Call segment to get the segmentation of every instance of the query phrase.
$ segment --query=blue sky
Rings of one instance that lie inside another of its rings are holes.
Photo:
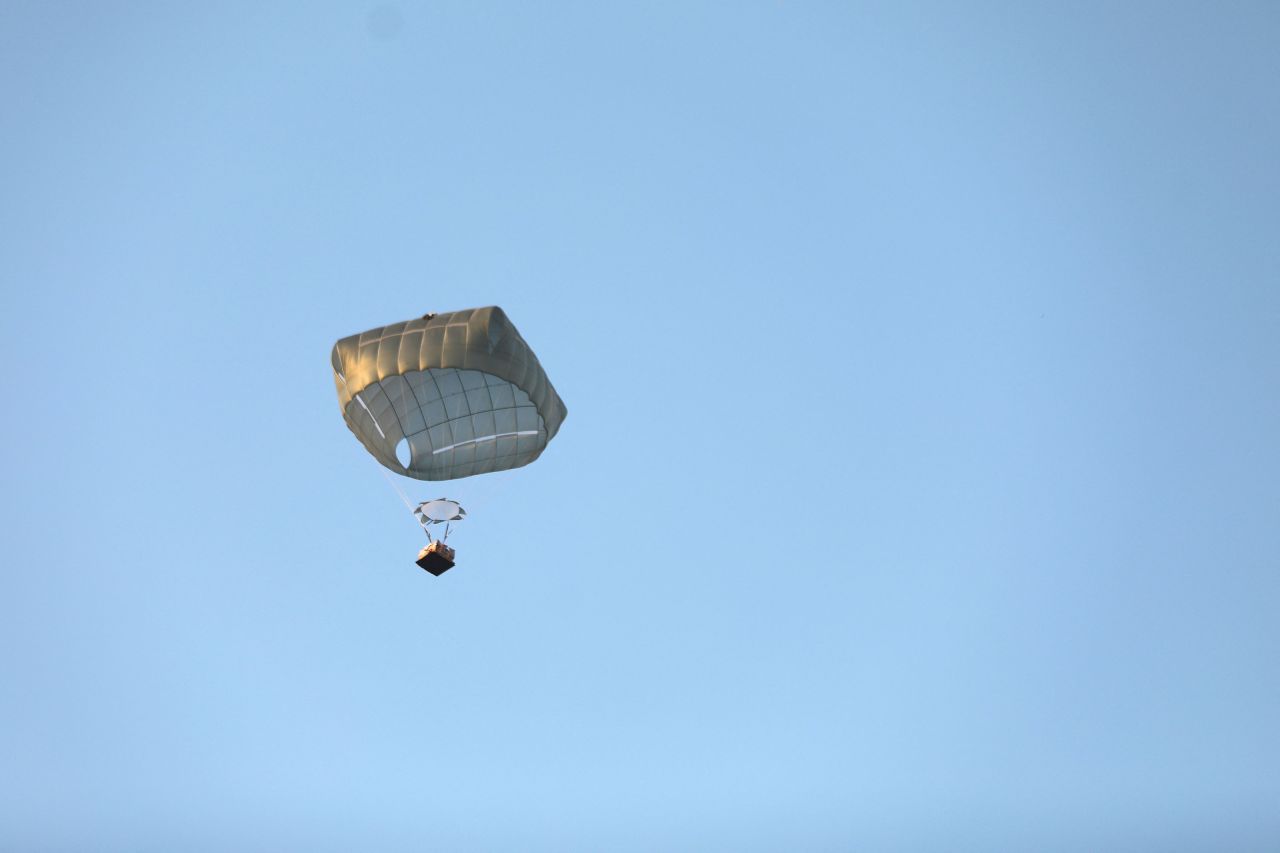
[[[842,4],[828,3],[480,4],[7,4],[0,8],[0,344],[12,380],[1,441],[4,563],[0,589],[0,847],[27,850],[1270,850],[1280,843],[1280,627],[1280,14],[1274,4]],[[411,565],[423,537],[339,416],[327,355],[336,338],[427,312],[501,304],[535,350],[570,410],[564,428],[534,466],[447,485],[403,483],[414,497],[456,496],[471,513],[454,537],[461,565],[438,580]]]

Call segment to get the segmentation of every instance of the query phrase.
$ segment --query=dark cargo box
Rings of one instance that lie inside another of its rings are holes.
[[[455,551],[440,541],[434,541],[420,552],[416,561],[417,565],[429,572],[434,576],[438,576],[454,566]]]

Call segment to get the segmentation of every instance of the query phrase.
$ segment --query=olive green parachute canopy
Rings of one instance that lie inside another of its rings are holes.
[[[535,356],[501,308],[494,306],[424,316],[378,328],[338,340],[331,355],[340,406],[348,427],[380,463],[397,473],[423,480],[445,480],[519,467],[536,460],[556,433],[568,412]]]

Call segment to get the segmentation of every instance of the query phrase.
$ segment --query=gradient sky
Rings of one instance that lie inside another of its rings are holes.
[[[0,3],[0,348],[11,379],[1,434],[0,849],[32,851],[654,851],[1217,851],[1280,850],[1280,7],[1273,3],[849,4],[812,2],[591,4]],[[472,513],[454,535],[460,566],[436,580],[411,564],[424,538],[339,416],[327,355],[336,338],[424,313],[499,303],[535,350],[570,410],[562,431],[534,466],[445,485],[402,482],[414,498],[457,497]]]

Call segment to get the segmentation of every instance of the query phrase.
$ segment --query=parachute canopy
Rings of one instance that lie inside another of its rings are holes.
[[[438,524],[463,520],[466,514],[458,502],[445,498],[439,498],[418,504],[413,511],[422,525]]]
[[[337,341],[331,357],[340,406],[348,427],[380,463],[397,473],[423,480],[445,480],[519,467],[534,462],[557,432],[568,412],[535,356],[501,308],[492,306],[423,317],[374,329]]]

